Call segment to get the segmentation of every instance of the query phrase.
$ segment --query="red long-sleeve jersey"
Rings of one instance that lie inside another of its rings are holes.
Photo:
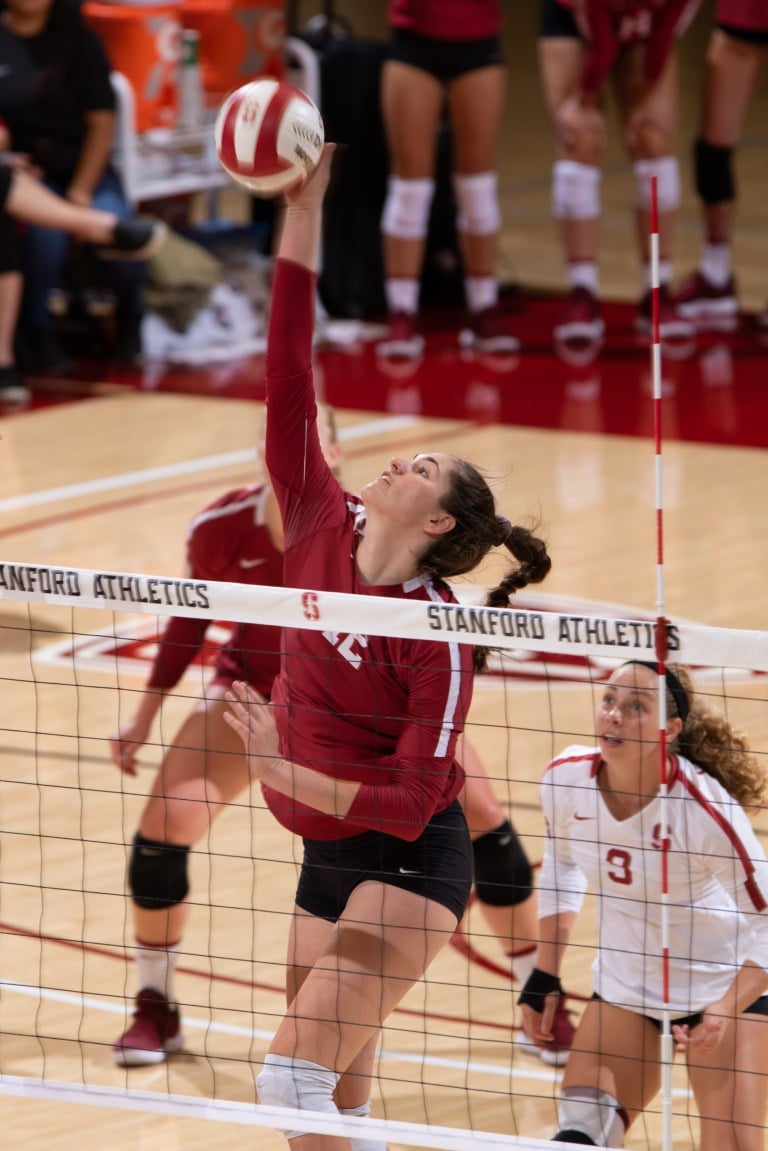
[[[345,820],[320,813],[264,785],[264,798],[278,821],[298,834],[315,839],[341,839],[373,828],[405,839],[417,839],[433,814],[446,808],[460,792],[464,774],[453,753],[471,700],[473,672],[470,646],[363,634],[284,629],[281,671],[272,689],[282,753],[288,759],[339,779],[363,783]],[[267,360],[267,466],[282,513],[285,532],[284,581],[287,586],[370,595],[454,602],[448,586],[422,577],[394,586],[366,586],[358,575],[355,556],[361,535],[363,510],[358,499],[343,491],[322,457],[317,433],[315,401],[310,367],[315,278],[305,269],[285,260],[277,260],[273,285]]]

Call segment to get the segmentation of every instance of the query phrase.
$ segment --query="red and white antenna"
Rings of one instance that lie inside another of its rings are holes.
[[[658,667],[660,807],[661,831],[661,858],[662,874],[660,900],[661,909],[663,1018],[661,1046],[662,1090],[662,1151],[672,1151],[672,1074],[674,1054],[669,1007],[669,888],[668,878],[669,846],[667,794],[668,776],[666,729],[666,661],[668,653],[668,626],[665,609],[662,444],[662,411],[663,383],[659,315],[660,293],[657,177],[650,179],[651,190],[651,227],[650,238],[652,325],[651,348],[654,423],[655,467],[656,564],[656,605],[655,648]]]

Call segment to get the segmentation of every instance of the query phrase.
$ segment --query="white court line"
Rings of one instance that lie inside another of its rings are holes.
[[[409,1053],[381,1048],[378,1053],[378,1059],[422,1066],[438,1067],[467,1073],[474,1072],[506,1079],[529,1080],[554,1084],[558,1077],[556,1072],[547,1069],[519,1068],[490,1063]],[[46,999],[125,1017],[125,1007],[86,995],[80,995],[0,980],[0,990],[11,991],[30,998]],[[207,1021],[184,1017],[184,1029],[262,1039],[268,1043],[274,1038],[273,1032],[257,1028],[249,1028],[217,1021]],[[681,1098],[691,1098],[688,1089],[674,1089],[672,1095]]]
[[[121,474],[45,490],[0,500],[0,513],[47,505],[69,499],[109,492],[156,481],[168,479],[239,464],[252,463],[255,458],[255,449],[244,449]],[[403,415],[382,418],[339,430],[339,441],[345,442],[411,427],[418,423],[418,417]]]

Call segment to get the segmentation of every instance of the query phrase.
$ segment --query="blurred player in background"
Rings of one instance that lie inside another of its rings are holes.
[[[264,701],[268,699],[279,667],[280,629],[259,624],[238,624],[216,656],[214,678],[164,753],[132,845],[128,874],[133,907],[137,993],[133,1022],[113,1047],[115,1061],[128,1066],[158,1063],[182,1047],[183,1039],[173,985],[176,958],[188,916],[188,859],[190,848],[206,834],[215,818],[249,786],[250,778],[241,742],[223,717],[226,706],[224,694],[234,680],[245,679]],[[278,504],[268,482],[228,492],[198,515],[190,524],[187,541],[187,573],[190,578],[281,587],[283,567],[283,531]],[[135,776],[137,759],[164,699],[199,653],[210,621],[181,617],[168,620],[149,679],[133,718],[122,724],[110,742],[113,761],[124,772]],[[332,410],[321,406],[318,424],[323,451],[330,467],[337,468],[340,456]]]
[[[542,0],[539,39],[540,68],[545,98],[554,127],[556,152],[552,183],[552,208],[559,226],[567,268],[569,293],[562,317],[553,334],[559,343],[599,343],[605,330],[599,302],[598,254],[601,205],[600,184],[606,141],[606,87],[610,81],[616,101],[625,148],[632,163],[636,190],[635,219],[642,271],[641,301],[636,322],[639,331],[650,332],[651,316],[650,221],[652,177],[656,179],[659,214],[660,335],[668,339],[690,337],[693,326],[676,312],[671,294],[673,225],[680,198],[679,166],[674,145],[677,116],[675,41],[697,8],[699,0]]]
[[[502,7],[498,0],[391,0],[387,13],[392,35],[382,75],[381,102],[391,173],[382,218],[386,294],[391,333],[377,348],[380,356],[418,360],[425,344],[418,326],[419,294],[435,180],[437,140],[446,101],[452,136],[453,187],[457,208],[457,229],[463,266],[467,317],[461,336],[462,345],[486,353],[512,353],[519,347],[500,309],[497,255],[500,215],[495,154],[505,108],[506,76],[501,50]]]
[[[701,202],[705,235],[698,268],[682,285],[675,299],[679,312],[702,328],[735,326],[738,309],[737,287],[732,266],[732,239],[736,210],[737,191],[733,168],[733,152],[740,142],[749,105],[764,67],[768,42],[768,3],[764,0],[719,0],[708,47],[700,123],[700,134],[694,145],[694,172],[696,189]],[[768,306],[758,317],[758,323],[768,330],[768,310]]]
[[[626,1130],[650,1104],[660,1088],[662,1062],[660,1044],[664,1010],[669,1010],[673,1038],[685,1051],[689,1079],[700,1117],[700,1151],[763,1151],[768,1085],[768,862],[743,807],[760,805],[766,778],[742,736],[697,696],[689,671],[678,664],[666,667],[667,794],[660,795],[660,720],[657,664],[629,661],[610,675],[595,717],[598,747],[571,746],[549,765],[540,789],[548,831],[540,887],[540,946],[537,964],[520,998],[526,1030],[535,1043],[546,1040],[559,997],[562,959],[588,883],[597,900],[599,937],[592,996],[578,1026],[559,1096],[557,1141],[621,1148]],[[668,909],[668,936],[663,923],[663,889]],[[662,960],[668,937],[667,970]]]

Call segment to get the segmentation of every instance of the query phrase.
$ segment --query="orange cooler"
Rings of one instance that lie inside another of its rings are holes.
[[[124,74],[133,87],[136,103],[136,130],[141,133],[157,127],[167,128],[175,125],[177,118],[177,87],[181,26],[179,4],[129,4],[101,3],[96,0],[88,0],[82,9],[90,24],[101,37],[114,70]]]
[[[200,56],[204,94],[208,105],[215,106],[230,92],[259,75],[282,76],[285,70],[284,51],[286,20],[284,0],[180,0],[181,19],[184,27],[198,31],[200,36]]]

